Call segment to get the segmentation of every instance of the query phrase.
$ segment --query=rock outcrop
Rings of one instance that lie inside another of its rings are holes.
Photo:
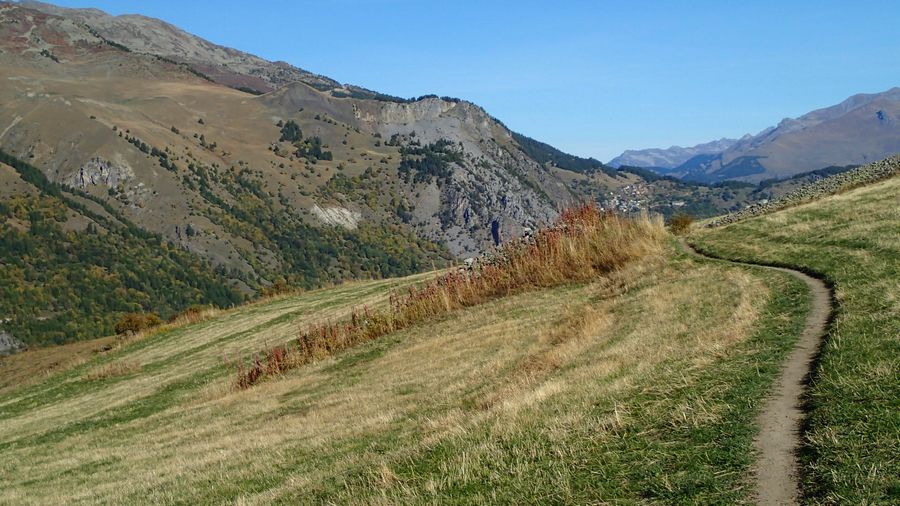
[[[0,330],[0,355],[7,355],[19,352],[25,348],[24,344],[16,339],[13,335],[8,332]]]
[[[90,185],[103,185],[110,188],[114,188],[134,178],[134,171],[126,165],[112,162],[99,157],[94,157],[82,165],[79,169],[64,180],[64,183],[74,188],[85,189]]]
[[[348,230],[353,230],[357,229],[361,218],[361,214],[342,207],[327,207],[323,208],[316,204],[311,209],[312,214],[316,216],[323,224],[342,227]]]

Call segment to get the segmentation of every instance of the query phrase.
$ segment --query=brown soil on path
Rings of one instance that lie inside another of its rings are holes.
[[[791,269],[710,257],[697,251],[684,240],[679,239],[683,249],[693,255],[725,261],[740,265],[750,265],[787,273],[805,282],[811,291],[812,306],[806,318],[805,327],[796,344],[784,363],[773,389],[757,419],[760,431],[753,443],[757,456],[754,468],[757,503],[761,505],[775,505],[798,504],[799,492],[797,452],[800,445],[800,425],[803,419],[802,400],[806,385],[805,381],[811,370],[812,364],[822,342],[828,320],[832,312],[832,292],[824,282],[801,272]]]

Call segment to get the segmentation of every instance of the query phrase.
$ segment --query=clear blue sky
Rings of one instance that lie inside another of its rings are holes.
[[[404,97],[433,93],[471,100],[518,131],[576,154],[608,160],[625,149],[695,144],[720,137],[754,133],[783,119],[836,103],[855,93],[883,91],[900,83],[900,4],[894,1],[557,1],[519,1],[331,0],[308,1],[104,0],[55,0],[60,5],[97,7],[113,14],[139,13],[163,19],[209,40],[375,90]]]

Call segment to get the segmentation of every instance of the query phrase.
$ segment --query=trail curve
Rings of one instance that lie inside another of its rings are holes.
[[[754,467],[756,503],[762,505],[783,505],[798,504],[800,500],[797,453],[800,446],[800,427],[804,416],[802,402],[806,387],[806,381],[825,334],[828,321],[833,310],[833,295],[831,289],[821,280],[794,269],[731,260],[709,256],[695,249],[682,238],[678,240],[684,250],[694,256],[742,265],[758,267],[786,273],[800,279],[809,287],[812,298],[811,309],[807,315],[804,329],[782,366],[780,373],[757,419],[760,430],[754,441],[754,445],[757,455]]]

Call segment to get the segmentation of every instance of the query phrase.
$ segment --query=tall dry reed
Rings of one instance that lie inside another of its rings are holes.
[[[540,231],[529,239],[510,242],[471,268],[449,272],[421,286],[413,286],[404,291],[390,293],[388,308],[381,310],[354,310],[347,321],[314,324],[301,331],[295,342],[267,350],[252,360],[249,365],[239,364],[236,384],[240,388],[247,388],[267,377],[278,375],[284,371],[410,326],[433,319],[454,310],[473,306],[500,297],[569,283],[589,281],[641,258],[660,251],[666,233],[662,221],[645,217],[629,218],[599,211],[594,205],[583,205],[563,211],[554,225]]]

